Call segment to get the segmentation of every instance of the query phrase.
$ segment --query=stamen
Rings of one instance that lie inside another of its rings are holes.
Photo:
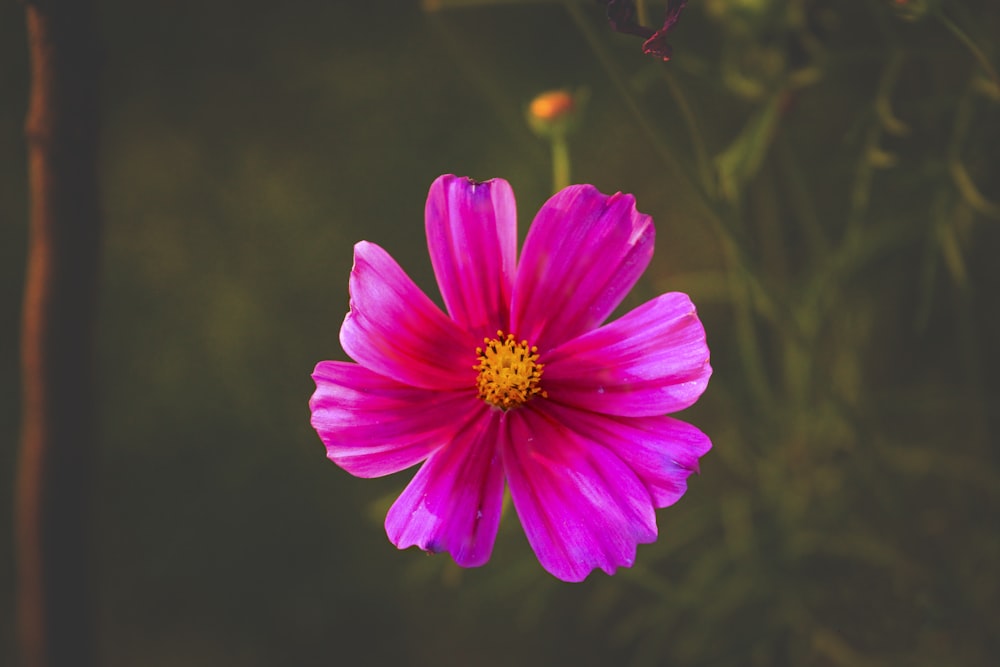
[[[536,346],[529,346],[526,340],[517,342],[513,334],[508,334],[498,331],[495,339],[484,338],[485,348],[477,347],[476,352],[480,362],[473,368],[479,372],[477,383],[480,398],[491,404],[506,410],[522,405],[532,397],[538,395],[547,398],[547,394],[539,385],[544,365],[537,363],[539,357]]]

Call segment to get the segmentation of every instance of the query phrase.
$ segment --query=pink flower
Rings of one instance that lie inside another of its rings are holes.
[[[588,184],[569,187],[550,198],[537,214],[518,260],[515,202],[510,184],[499,178],[482,183],[446,174],[432,183],[425,210],[429,255],[449,315],[442,312],[379,245],[358,242],[350,282],[350,310],[340,331],[341,345],[354,362],[322,361],[316,367],[311,421],[335,463],[358,477],[379,477],[424,463],[389,511],[385,523],[388,538],[400,549],[415,546],[429,552],[448,552],[461,567],[481,566],[489,559],[497,533],[506,482],[529,542],[545,569],[565,581],[582,581],[595,567],[610,573],[635,561],[637,544],[654,542],[657,535],[655,509],[673,504],[686,492],[686,480],[712,445],[699,429],[666,415],[692,405],[705,389],[711,372],[704,329],[687,294],[666,293],[601,326],[648,266],[654,248],[653,219],[637,211],[631,194],[604,195]]]

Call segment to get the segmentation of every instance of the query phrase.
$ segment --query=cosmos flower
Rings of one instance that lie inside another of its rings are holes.
[[[536,216],[518,259],[515,199],[510,185],[500,178],[482,182],[445,174],[431,185],[425,212],[429,252],[447,314],[423,293],[384,249],[365,240],[356,245],[349,285],[351,307],[340,330],[341,347],[354,362],[321,361],[313,373],[312,422],[333,461],[354,476],[378,478],[423,463],[389,511],[384,526],[395,546],[449,553],[459,566],[480,566],[489,559],[497,535],[506,486],[529,542],[544,568],[560,579],[580,582],[596,567],[609,573],[634,563],[637,545],[657,538],[656,509],[673,504],[685,493],[687,479],[712,444],[698,428],[666,415],[690,407],[705,390],[711,371],[704,329],[687,294],[665,293],[602,326],[639,278],[653,256],[653,219],[637,211],[631,194],[604,195],[590,185],[572,185],[548,199]]]

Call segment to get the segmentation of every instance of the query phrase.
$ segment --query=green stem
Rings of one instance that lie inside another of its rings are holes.
[[[551,137],[552,157],[553,181],[553,193],[558,192],[570,185],[570,162],[568,146],[565,133],[557,132]]]
[[[611,56],[577,4],[573,2],[564,2],[564,7],[579,30],[616,88],[621,99],[653,149],[672,173],[677,174],[680,178],[691,181],[687,171],[652,125],[647,116],[642,110],[625,81],[625,77],[618,69]],[[695,188],[707,206],[711,208],[710,197],[699,188]]]
[[[662,68],[668,89],[680,112],[692,142],[693,150],[702,189],[706,192],[715,192],[713,167],[695,116],[683,92],[677,83],[673,74],[667,67]]]
[[[991,79],[997,91],[1000,92],[1000,77],[990,61],[985,54],[971,38],[942,12],[938,11],[935,15],[951,33],[964,44],[978,61]]]

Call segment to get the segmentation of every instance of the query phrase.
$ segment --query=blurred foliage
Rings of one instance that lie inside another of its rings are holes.
[[[414,664],[845,665],[987,665],[1000,653],[998,388],[1000,192],[999,6],[986,0],[707,0],[690,2],[670,38],[675,56],[668,64],[641,55],[640,40],[609,31],[597,3],[459,0],[416,3],[173,3],[153,6],[102,2],[107,53],[104,179],[107,220],[101,342],[104,447],[93,549],[101,566],[100,641],[108,665]],[[658,224],[657,256],[625,308],[670,289],[690,292],[706,324],[715,373],[704,399],[682,416],[710,433],[715,445],[681,503],[660,512],[661,539],[640,549],[636,567],[569,587],[542,572],[509,511],[490,564],[474,571],[386,544],[380,521],[408,476],[357,481],[329,464],[308,424],[309,371],[318,359],[336,357],[353,242],[365,237],[388,248],[428,292],[435,293],[421,227],[425,189],[440,172],[509,178],[518,196],[522,233],[552,184],[549,149],[523,119],[534,95],[555,88],[588,90],[587,112],[570,138],[573,180],[631,193]],[[24,238],[22,115],[27,97],[23,34],[13,2],[0,11],[0,227],[2,331],[0,430],[12,442],[17,431],[16,327]],[[0,586],[0,622],[9,620],[10,576]],[[642,16],[654,24],[663,3],[639,3]],[[0,568],[12,572],[5,543]]]

